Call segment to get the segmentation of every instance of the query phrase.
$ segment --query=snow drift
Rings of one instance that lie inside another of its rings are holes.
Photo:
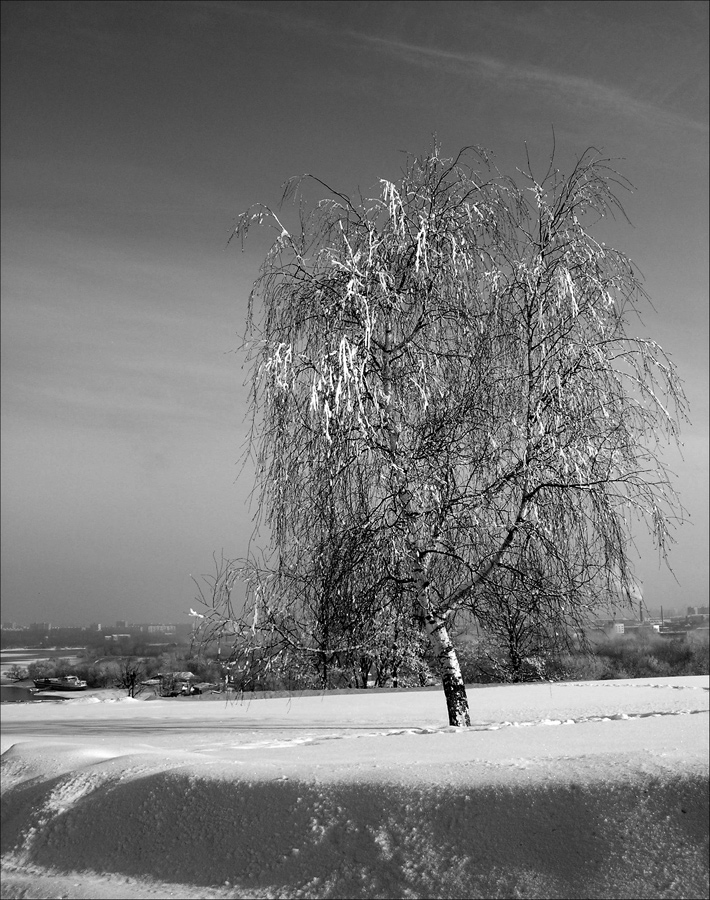
[[[441,692],[366,693],[284,698],[227,704],[222,700],[72,702],[3,707],[3,827],[4,897],[168,897],[705,897],[708,890],[708,843],[707,678],[678,678],[604,683],[494,687],[470,692],[476,723],[465,731],[436,725],[446,715]]]

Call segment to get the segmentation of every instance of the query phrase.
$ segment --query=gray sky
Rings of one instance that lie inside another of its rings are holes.
[[[184,620],[195,595],[190,575],[212,570],[212,552],[243,556],[251,529],[249,471],[238,477],[246,408],[239,345],[248,293],[267,244],[258,236],[241,249],[226,244],[237,215],[253,202],[277,203],[284,180],[308,170],[341,190],[374,194],[379,178],[397,178],[406,152],[426,152],[435,132],[449,156],[471,142],[489,147],[505,173],[525,164],[524,141],[541,164],[550,150],[553,124],[562,170],[591,143],[603,149],[637,188],[623,200],[634,227],[613,225],[598,236],[628,253],[641,269],[655,306],[645,317],[645,333],[659,340],[678,365],[690,401],[692,424],[684,429],[684,456],[668,455],[691,520],[678,531],[672,561],[678,583],[661,567],[650,544],[640,540],[639,570],[648,606],[707,604],[708,566],[708,215],[708,3],[702,2],[203,2],[3,3],[2,72],[2,545],[2,620],[54,622]]]

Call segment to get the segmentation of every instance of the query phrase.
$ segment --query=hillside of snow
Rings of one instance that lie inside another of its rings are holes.
[[[441,690],[332,692],[323,695],[231,700],[215,695],[168,700],[118,699],[116,693],[2,706],[2,898],[287,898],[708,897],[708,678],[685,677],[469,688],[472,728],[445,728],[446,708]]]

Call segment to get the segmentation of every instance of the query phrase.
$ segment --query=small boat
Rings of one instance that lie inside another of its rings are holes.
[[[35,687],[39,690],[51,690],[72,691],[87,690],[87,681],[81,680],[76,676],[71,675],[61,678],[42,678],[33,680]]]

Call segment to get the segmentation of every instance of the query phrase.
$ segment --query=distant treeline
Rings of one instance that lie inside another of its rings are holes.
[[[558,654],[540,654],[512,662],[506,651],[485,641],[463,643],[458,655],[465,683],[508,683],[547,680],[554,681],[619,679],[710,674],[709,646],[706,633],[691,640],[670,640],[657,637],[619,637],[599,640],[590,652],[574,650]],[[99,660],[88,658],[75,665],[57,658],[35,662],[25,668],[16,666],[10,677],[15,679],[63,676],[73,674],[86,681],[90,688],[122,686],[129,664],[134,670],[138,681],[178,672],[191,672],[196,682],[206,682],[244,692],[323,689],[322,675],[316,666],[309,667],[306,660],[283,657],[279,660],[247,656],[227,664],[223,658],[208,654],[194,654],[188,649],[173,648],[157,655],[104,656]],[[414,664],[403,665],[393,679],[391,671],[378,678],[370,677],[368,686],[411,688],[432,685],[437,681],[436,660],[426,655]],[[368,684],[348,667],[332,664],[327,687],[334,688],[363,688]]]
[[[458,655],[466,683],[480,683],[549,680],[561,681],[618,679],[699,675],[710,674],[709,646],[706,631],[704,639],[694,640],[647,637],[640,640],[635,636],[607,638],[596,641],[590,653],[580,649],[558,654],[542,655],[527,659],[517,671],[511,665],[509,656],[502,650],[492,650],[484,645],[470,645],[461,649]]]

